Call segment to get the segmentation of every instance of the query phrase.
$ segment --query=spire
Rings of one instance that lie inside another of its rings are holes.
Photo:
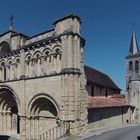
[[[12,15],[11,15],[10,19],[9,17],[10,23],[9,30],[12,31],[14,31],[13,22],[13,21],[15,17]]]
[[[130,46],[129,53],[133,55],[134,54],[139,54],[139,50],[137,41],[136,37],[135,32],[132,32],[132,34]]]

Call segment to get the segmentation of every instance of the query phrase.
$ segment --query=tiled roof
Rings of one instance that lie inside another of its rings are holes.
[[[90,83],[102,86],[108,87],[113,89],[120,90],[119,88],[112,80],[109,76],[95,69],[88,66],[85,66],[84,69],[85,69],[85,73],[87,78],[87,82]]]
[[[119,94],[114,94],[116,95],[108,96],[109,97],[97,96],[91,97],[90,95],[88,98],[88,108],[97,108],[112,107],[116,107],[127,106],[126,102],[125,101],[124,96],[123,96]]]

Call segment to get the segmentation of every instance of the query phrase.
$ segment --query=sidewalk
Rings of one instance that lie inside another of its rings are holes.
[[[118,126],[107,128],[95,129],[97,130],[93,129],[87,130],[87,131],[77,136],[72,135],[70,136],[65,137],[58,140],[85,140],[90,137],[97,135],[99,135],[105,132],[112,131],[110,130],[115,130],[120,128],[124,128],[132,126],[136,126],[139,124],[126,124],[124,125]]]

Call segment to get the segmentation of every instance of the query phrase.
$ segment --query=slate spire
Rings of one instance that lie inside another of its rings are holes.
[[[136,37],[135,32],[132,32],[132,34],[130,46],[129,52],[131,55],[138,54],[139,54],[139,50],[137,41]]]

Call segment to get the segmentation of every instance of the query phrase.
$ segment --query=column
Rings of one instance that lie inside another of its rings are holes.
[[[54,69],[54,57],[55,56],[51,55],[51,57],[50,61],[51,59],[50,64],[50,69],[51,75],[53,73]]]
[[[20,52],[21,54],[20,59],[21,57],[20,62],[20,76],[25,76],[26,74],[25,69],[28,69],[26,68],[25,68],[25,64],[27,66],[27,62],[25,63],[25,53],[23,48]]]
[[[58,54],[57,57],[57,65],[56,63],[57,67],[57,72],[60,72],[61,68],[61,54]]]
[[[25,68],[26,72],[25,71],[25,76],[27,76],[28,78],[29,74],[29,61],[26,61],[25,66],[26,64]]]
[[[28,77],[32,77],[32,61],[33,60],[29,61],[28,72]]]
[[[42,60],[42,68],[41,66],[42,75],[45,75],[45,63],[46,65],[45,57],[43,57]]]
[[[53,59],[53,71],[56,72],[57,70],[57,59],[58,55],[56,54],[54,54]]]
[[[26,137],[26,117],[24,116],[20,116],[20,139],[23,140],[27,140]],[[27,129],[27,131],[28,131],[28,130]]]
[[[6,129],[6,116],[4,111],[3,114],[3,121],[2,122],[3,126],[2,124],[3,128],[4,133]]]
[[[9,111],[7,111],[7,131],[10,132],[11,132],[12,127],[11,122],[11,112]]]
[[[2,67],[0,67],[0,80],[3,80],[2,73]]]
[[[0,132],[2,132],[2,112],[0,112],[0,125],[1,123],[0,128]]]

